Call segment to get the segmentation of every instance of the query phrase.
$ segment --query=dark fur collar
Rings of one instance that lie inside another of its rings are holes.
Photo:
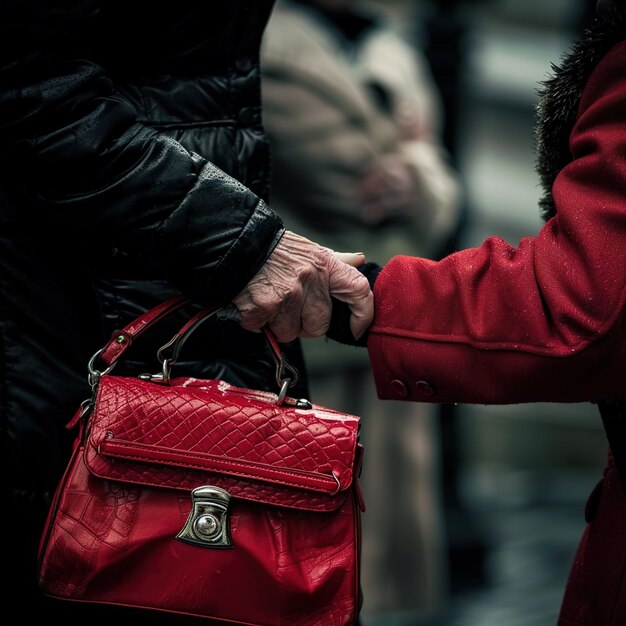
[[[584,87],[591,73],[601,58],[617,43],[626,39],[626,9],[614,7],[605,15],[598,16],[564,58],[559,66],[552,66],[553,76],[544,82],[539,92],[540,100],[537,110],[536,143],[537,160],[536,165],[545,195],[539,204],[544,218],[548,219],[556,214],[551,188],[556,177],[560,170],[573,160],[569,148],[569,136],[576,120],[578,107]]]

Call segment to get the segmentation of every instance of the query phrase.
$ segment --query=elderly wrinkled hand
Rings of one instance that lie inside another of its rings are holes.
[[[347,304],[350,310],[350,327],[355,338],[360,337],[373,322],[373,296],[368,281],[355,267],[366,261],[362,254],[338,254],[287,230],[264,265],[233,302],[239,313],[241,326],[249,330],[258,330],[267,324],[279,341],[287,342],[299,337],[315,337],[324,335],[330,323],[332,309],[331,296]]]

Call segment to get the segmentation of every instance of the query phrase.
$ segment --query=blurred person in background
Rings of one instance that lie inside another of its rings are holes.
[[[424,258],[396,256],[381,269],[364,265],[374,290],[376,319],[360,345],[367,345],[379,396],[386,399],[439,403],[509,404],[539,402],[597,402],[608,437],[610,454],[602,478],[590,495],[584,511],[586,525],[571,568],[558,619],[559,626],[624,626],[626,617],[626,0],[597,1],[597,17],[544,85],[539,107],[537,163],[544,193],[541,203],[545,224],[536,236],[523,238],[516,248],[496,236],[488,238],[481,246],[456,252],[437,262]],[[334,308],[330,337],[349,342],[349,333],[340,333],[340,305]]]
[[[353,0],[279,0],[264,36],[261,52],[264,123],[272,151],[272,205],[289,227],[335,250],[367,250],[368,257],[382,263],[399,253],[437,258],[457,226],[461,188],[441,143],[440,101],[426,62],[401,36],[375,5]],[[365,615],[412,610],[435,612],[447,594],[446,554],[439,486],[436,413],[427,405],[387,404],[377,401],[366,353],[356,350],[351,351],[323,341],[306,341],[304,347],[314,401],[362,414],[367,460],[362,483],[368,509],[363,522],[362,579]]]

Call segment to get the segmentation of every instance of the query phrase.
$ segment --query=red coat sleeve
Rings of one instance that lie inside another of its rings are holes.
[[[598,65],[586,85],[570,140],[573,161],[559,173],[552,188],[557,213],[534,238],[526,238],[515,248],[498,238],[489,238],[478,248],[463,250],[437,262],[411,257],[396,257],[387,264],[375,283],[376,317],[367,344],[380,397],[419,401],[500,404],[539,401],[575,402],[626,397],[626,322],[624,312],[626,285],[626,41],[613,48]]]

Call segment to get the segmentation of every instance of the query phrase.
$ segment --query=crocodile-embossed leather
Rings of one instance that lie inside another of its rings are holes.
[[[359,418],[313,405],[312,409],[276,405],[276,394],[233,387],[222,381],[175,379],[168,385],[132,378],[104,375],[100,380],[96,400],[84,432],[55,497],[40,549],[40,587],[49,595],[66,599],[114,604],[205,617],[233,623],[262,626],[343,626],[356,623],[359,592],[360,510],[355,463],[361,462],[357,449]],[[176,539],[191,509],[190,491],[201,486],[218,486],[230,492],[229,525],[233,548],[220,549],[194,545]]]
[[[178,379],[168,386],[132,378],[102,376],[91,423],[86,459],[89,468],[96,476],[133,483],[189,490],[202,484],[212,484],[227,489],[233,496],[292,507],[327,510],[340,506],[352,481],[359,418],[318,407],[307,410],[275,405],[276,396],[237,388],[222,381],[197,381],[193,379]],[[114,443],[118,454],[107,454],[107,444]],[[120,455],[127,442],[128,454]],[[313,501],[306,490],[315,492]],[[302,488],[306,491],[294,492],[294,488]]]

